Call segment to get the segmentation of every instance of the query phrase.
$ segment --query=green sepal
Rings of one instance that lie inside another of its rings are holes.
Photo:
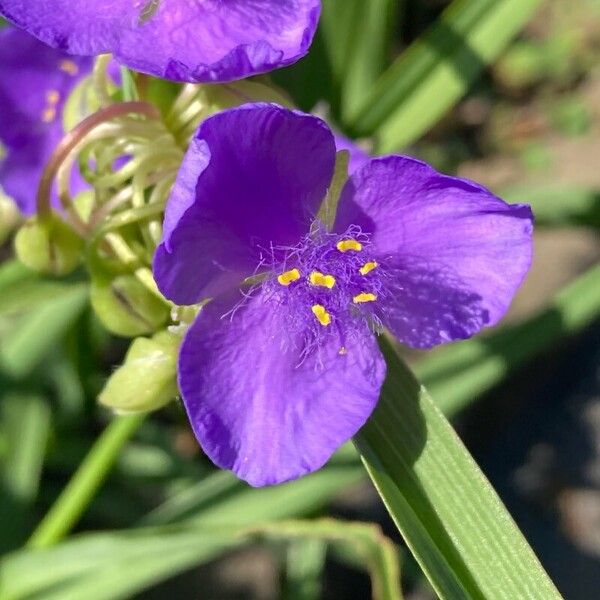
[[[349,170],[350,154],[348,150],[341,150],[336,153],[336,159],[334,173],[329,187],[318,214],[318,219],[329,229],[331,229],[335,220],[336,213],[342,190],[349,176]]]
[[[111,332],[117,335],[127,337],[134,337],[155,332],[164,326],[169,316],[169,308],[167,304],[145,286],[134,274],[124,274],[111,279],[103,276],[97,276],[92,279],[90,296],[92,306],[98,317],[105,327]]]
[[[58,276],[65,275],[73,271],[80,263],[84,246],[84,242],[80,236],[55,214],[51,214],[42,218],[35,216],[27,220],[19,230],[15,238],[15,251],[18,258],[24,265],[38,272]]]
[[[126,355],[124,363],[111,375],[99,397],[99,403],[119,413],[131,413],[146,412],[158,409],[174,399],[178,393],[176,378],[177,359],[181,338],[166,331],[162,331],[150,338],[139,337],[133,341]]]

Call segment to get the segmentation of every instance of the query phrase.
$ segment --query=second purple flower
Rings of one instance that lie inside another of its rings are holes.
[[[133,69],[156,76],[179,81],[200,82],[224,82],[262,73],[291,64],[307,53],[317,26],[320,12],[320,0],[141,0],[113,0],[109,2],[91,2],[83,0],[0,0],[0,14],[49,45],[77,55],[92,55],[111,52],[119,62]]]

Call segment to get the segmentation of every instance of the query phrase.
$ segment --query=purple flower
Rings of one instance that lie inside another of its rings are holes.
[[[58,50],[52,49],[20,30],[11,28],[0,30],[0,141],[4,149],[5,157],[0,152],[0,184],[8,195],[14,199],[22,212],[27,215],[34,213],[36,191],[43,169],[53,150],[64,134],[62,119],[62,112],[65,100],[75,85],[90,72],[92,63],[90,58],[71,57]],[[75,182],[75,190],[83,188],[83,181]]]
[[[74,54],[92,55],[110,52],[121,62],[129,67],[149,74],[179,81],[204,82],[221,82],[239,79],[285,66],[296,61],[307,53],[317,26],[320,10],[320,0],[127,0],[113,0],[109,2],[92,2],[85,0],[0,0],[0,14],[48,44]]]
[[[468,337],[501,319],[531,262],[532,214],[526,205],[508,205],[475,183],[439,174],[424,163],[401,155],[372,159],[350,177],[343,190],[333,227],[327,232],[316,217],[331,179],[335,160],[334,137],[324,122],[317,118],[269,104],[250,104],[215,115],[201,125],[185,158],[167,207],[163,240],[154,258],[154,275],[162,292],[177,304],[194,304],[211,297],[185,335],[179,358],[179,385],[194,432],[206,453],[218,466],[229,469],[253,485],[273,484],[298,477],[323,465],[337,447],[354,435],[371,414],[387,370],[374,334],[386,326],[402,343],[421,348]]]

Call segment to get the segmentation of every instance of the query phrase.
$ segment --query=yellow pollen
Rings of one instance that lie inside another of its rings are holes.
[[[59,69],[68,74],[73,76],[78,75],[79,69],[76,63],[71,60],[66,59],[60,61],[59,65]]]
[[[46,99],[48,103],[48,104],[53,105],[57,104],[59,102],[60,98],[60,93],[56,90],[48,90],[46,94]]]
[[[376,261],[372,261],[364,264],[359,270],[360,274],[364,276],[366,275],[378,267],[378,263]]]
[[[54,107],[47,107],[42,111],[41,118],[44,123],[49,123],[53,121],[55,119],[56,115],[56,111]]]
[[[377,296],[375,294],[371,293],[367,293],[363,292],[363,293],[357,295],[353,297],[353,302],[356,304],[371,302],[375,301],[377,300]]]
[[[338,242],[336,246],[340,252],[357,251],[357,252],[362,250],[362,244],[358,241],[351,239],[343,240]]]
[[[316,318],[322,326],[326,326],[330,325],[331,321],[331,317],[325,308],[325,307],[319,304],[316,304],[311,307],[311,309]]]
[[[336,280],[332,275],[325,275],[317,271],[311,273],[309,277],[310,283],[314,286],[327,287],[325,288],[331,289],[335,286]]]
[[[284,286],[289,286],[293,282],[297,281],[301,276],[301,272],[297,269],[293,269],[280,274],[277,279],[280,284]]]
[[[343,346],[339,349],[338,354],[344,356],[342,355],[347,355],[348,351],[346,348],[346,347]]]

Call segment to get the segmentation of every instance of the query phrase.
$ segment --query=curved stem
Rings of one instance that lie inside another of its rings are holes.
[[[97,127],[115,118],[133,113],[141,114],[151,119],[159,119],[160,115],[157,108],[146,102],[127,102],[107,106],[84,120],[65,136],[57,146],[45,167],[39,185],[36,199],[37,207],[37,213],[42,217],[48,215],[50,211],[50,194],[54,178],[61,165],[83,138]]]
[[[38,526],[28,541],[27,547],[40,548],[51,546],[65,537],[78,521],[85,511],[116,461],[122,448],[137,430],[143,421],[145,414],[117,417],[109,424],[98,438],[70,481]]]

